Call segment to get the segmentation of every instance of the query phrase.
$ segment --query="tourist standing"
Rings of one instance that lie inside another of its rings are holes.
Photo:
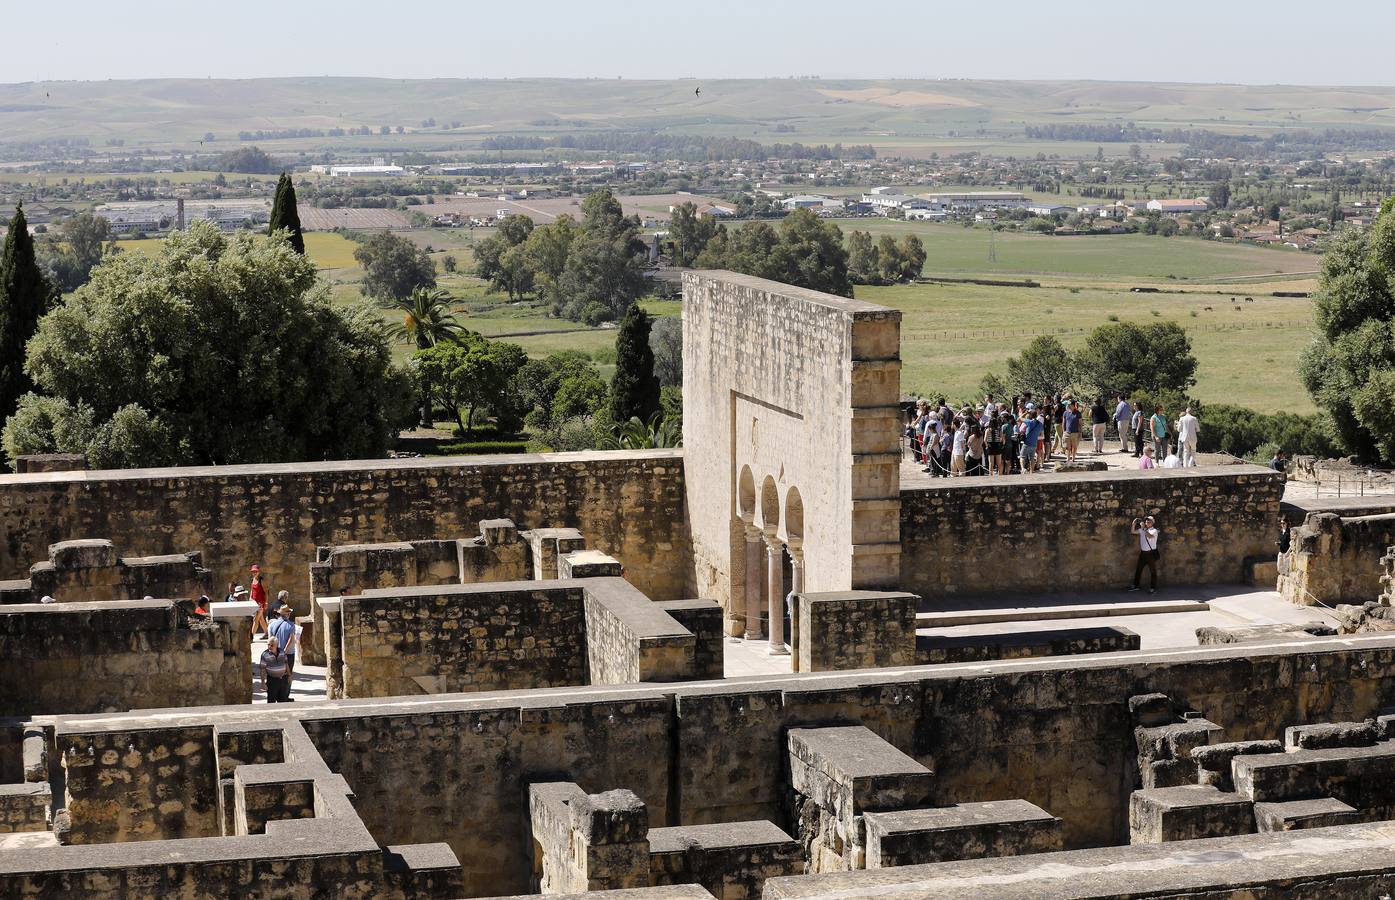
[[[1178,441],[1180,445],[1181,465],[1188,467],[1197,466],[1196,453],[1200,427],[1198,418],[1192,414],[1191,408],[1187,407],[1178,421]]]
[[[1033,403],[1028,403],[1024,412],[1024,417],[1018,428],[1020,466],[1022,473],[1026,474],[1035,470],[1037,463],[1038,443],[1041,438],[1043,423],[1037,417]]]
[[[1094,451],[1096,455],[1103,455],[1109,414],[1103,397],[1098,397],[1090,409]]]
[[[1117,397],[1117,404],[1115,408],[1114,418],[1120,442],[1120,450],[1126,454],[1129,450],[1129,443],[1132,432],[1130,428],[1131,414],[1130,405],[1124,395],[1120,394]]]
[[[288,605],[289,593],[283,590],[279,592],[277,599],[276,617],[269,622],[269,636],[275,638],[287,657],[291,670],[294,670],[295,655],[297,651],[296,628],[294,621],[294,609]]]
[[[1003,433],[999,414],[995,409],[990,416],[988,424],[984,432],[984,445],[989,475],[995,476],[1003,474],[1002,470],[1003,460]]]
[[[1159,404],[1155,406],[1154,412],[1149,421],[1150,427],[1150,433],[1154,447],[1154,458],[1164,458],[1167,454],[1167,421],[1163,406]]]
[[[255,564],[250,567],[251,581],[251,597],[257,606],[252,627],[253,638],[260,632],[266,635],[268,627],[268,622],[266,616],[266,608],[268,604],[267,590],[263,582],[263,576],[259,565]]]
[[[961,422],[953,426],[952,452],[950,470],[951,476],[961,476],[965,474],[965,464],[967,448],[967,426]]]
[[[1281,515],[1279,518],[1279,535],[1277,543],[1279,548],[1279,553],[1283,554],[1289,551],[1291,544],[1291,536],[1290,527],[1287,518]]]
[[[980,476],[984,474],[984,443],[979,424],[975,423],[969,427],[969,435],[967,441],[966,455],[967,465],[967,474],[973,476]]]
[[[1132,523],[1131,533],[1139,537],[1139,553],[1132,585],[1130,591],[1140,591],[1141,576],[1145,566],[1150,571],[1150,584],[1149,593],[1156,593],[1158,565],[1160,557],[1158,549],[1159,531],[1155,526],[1155,520],[1151,515],[1141,519],[1135,518]]]
[[[1274,471],[1286,474],[1288,462],[1282,449],[1276,449],[1273,456],[1269,462],[1269,468]]]
[[[262,675],[262,685],[268,703],[286,702],[289,698],[289,663],[285,654],[281,649],[275,637],[269,637],[266,649],[260,655],[259,663]]]
[[[1143,412],[1141,402],[1135,400],[1130,420],[1130,432],[1133,436],[1134,444],[1134,458],[1141,458],[1143,451],[1147,429],[1147,420]]]
[[[1081,415],[1078,403],[1072,399],[1062,415],[1065,438],[1065,454],[1068,462],[1076,462],[1082,431]]]

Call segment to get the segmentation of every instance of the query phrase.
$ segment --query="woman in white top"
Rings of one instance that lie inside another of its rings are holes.
[[[961,423],[954,431],[953,436],[951,463],[951,475],[960,476],[965,474],[965,464],[967,444],[967,425]]]

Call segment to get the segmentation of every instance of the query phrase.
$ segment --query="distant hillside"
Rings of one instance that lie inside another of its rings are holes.
[[[403,149],[465,149],[490,134],[561,134],[603,129],[656,130],[755,138],[766,141],[870,143],[891,148],[932,139],[974,136],[1021,139],[1029,126],[1131,123],[1145,129],[1201,128],[1237,134],[1264,134],[1294,128],[1395,128],[1395,88],[1210,85],[1090,82],[758,80],[703,81],[559,80],[406,80],[330,77],[240,80],[153,80],[0,84],[0,143],[81,138],[98,150],[112,142],[153,147],[191,147],[211,132],[218,144],[236,143],[240,132],[323,131],[403,126],[406,133],[383,143]]]

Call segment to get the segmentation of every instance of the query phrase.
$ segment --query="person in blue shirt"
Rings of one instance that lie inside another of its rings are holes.
[[[1042,435],[1043,423],[1035,416],[1035,404],[1029,402],[1026,406],[1026,414],[1019,428],[1021,439],[1021,443],[1019,451],[1023,474],[1036,470],[1040,464],[1037,458],[1037,444]]]
[[[1121,445],[1121,452],[1127,453],[1129,449],[1130,422],[1132,418],[1130,405],[1124,395],[1119,394],[1114,417]]]

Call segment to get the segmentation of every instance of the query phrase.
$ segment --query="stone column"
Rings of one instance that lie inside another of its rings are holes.
[[[771,655],[788,655],[783,636],[784,591],[782,557],[783,544],[772,535],[766,537],[767,559],[769,633],[769,650]]]
[[[746,619],[744,638],[748,640],[758,640],[762,635],[760,620],[760,590],[762,570],[762,555],[761,550],[762,532],[749,524],[746,527],[746,558],[745,575]]]
[[[789,644],[792,655],[795,657],[792,671],[798,671],[799,623],[799,613],[796,597],[804,592],[804,563],[801,538],[789,538],[787,545],[792,561],[791,589],[787,599],[790,612],[790,637]]]

